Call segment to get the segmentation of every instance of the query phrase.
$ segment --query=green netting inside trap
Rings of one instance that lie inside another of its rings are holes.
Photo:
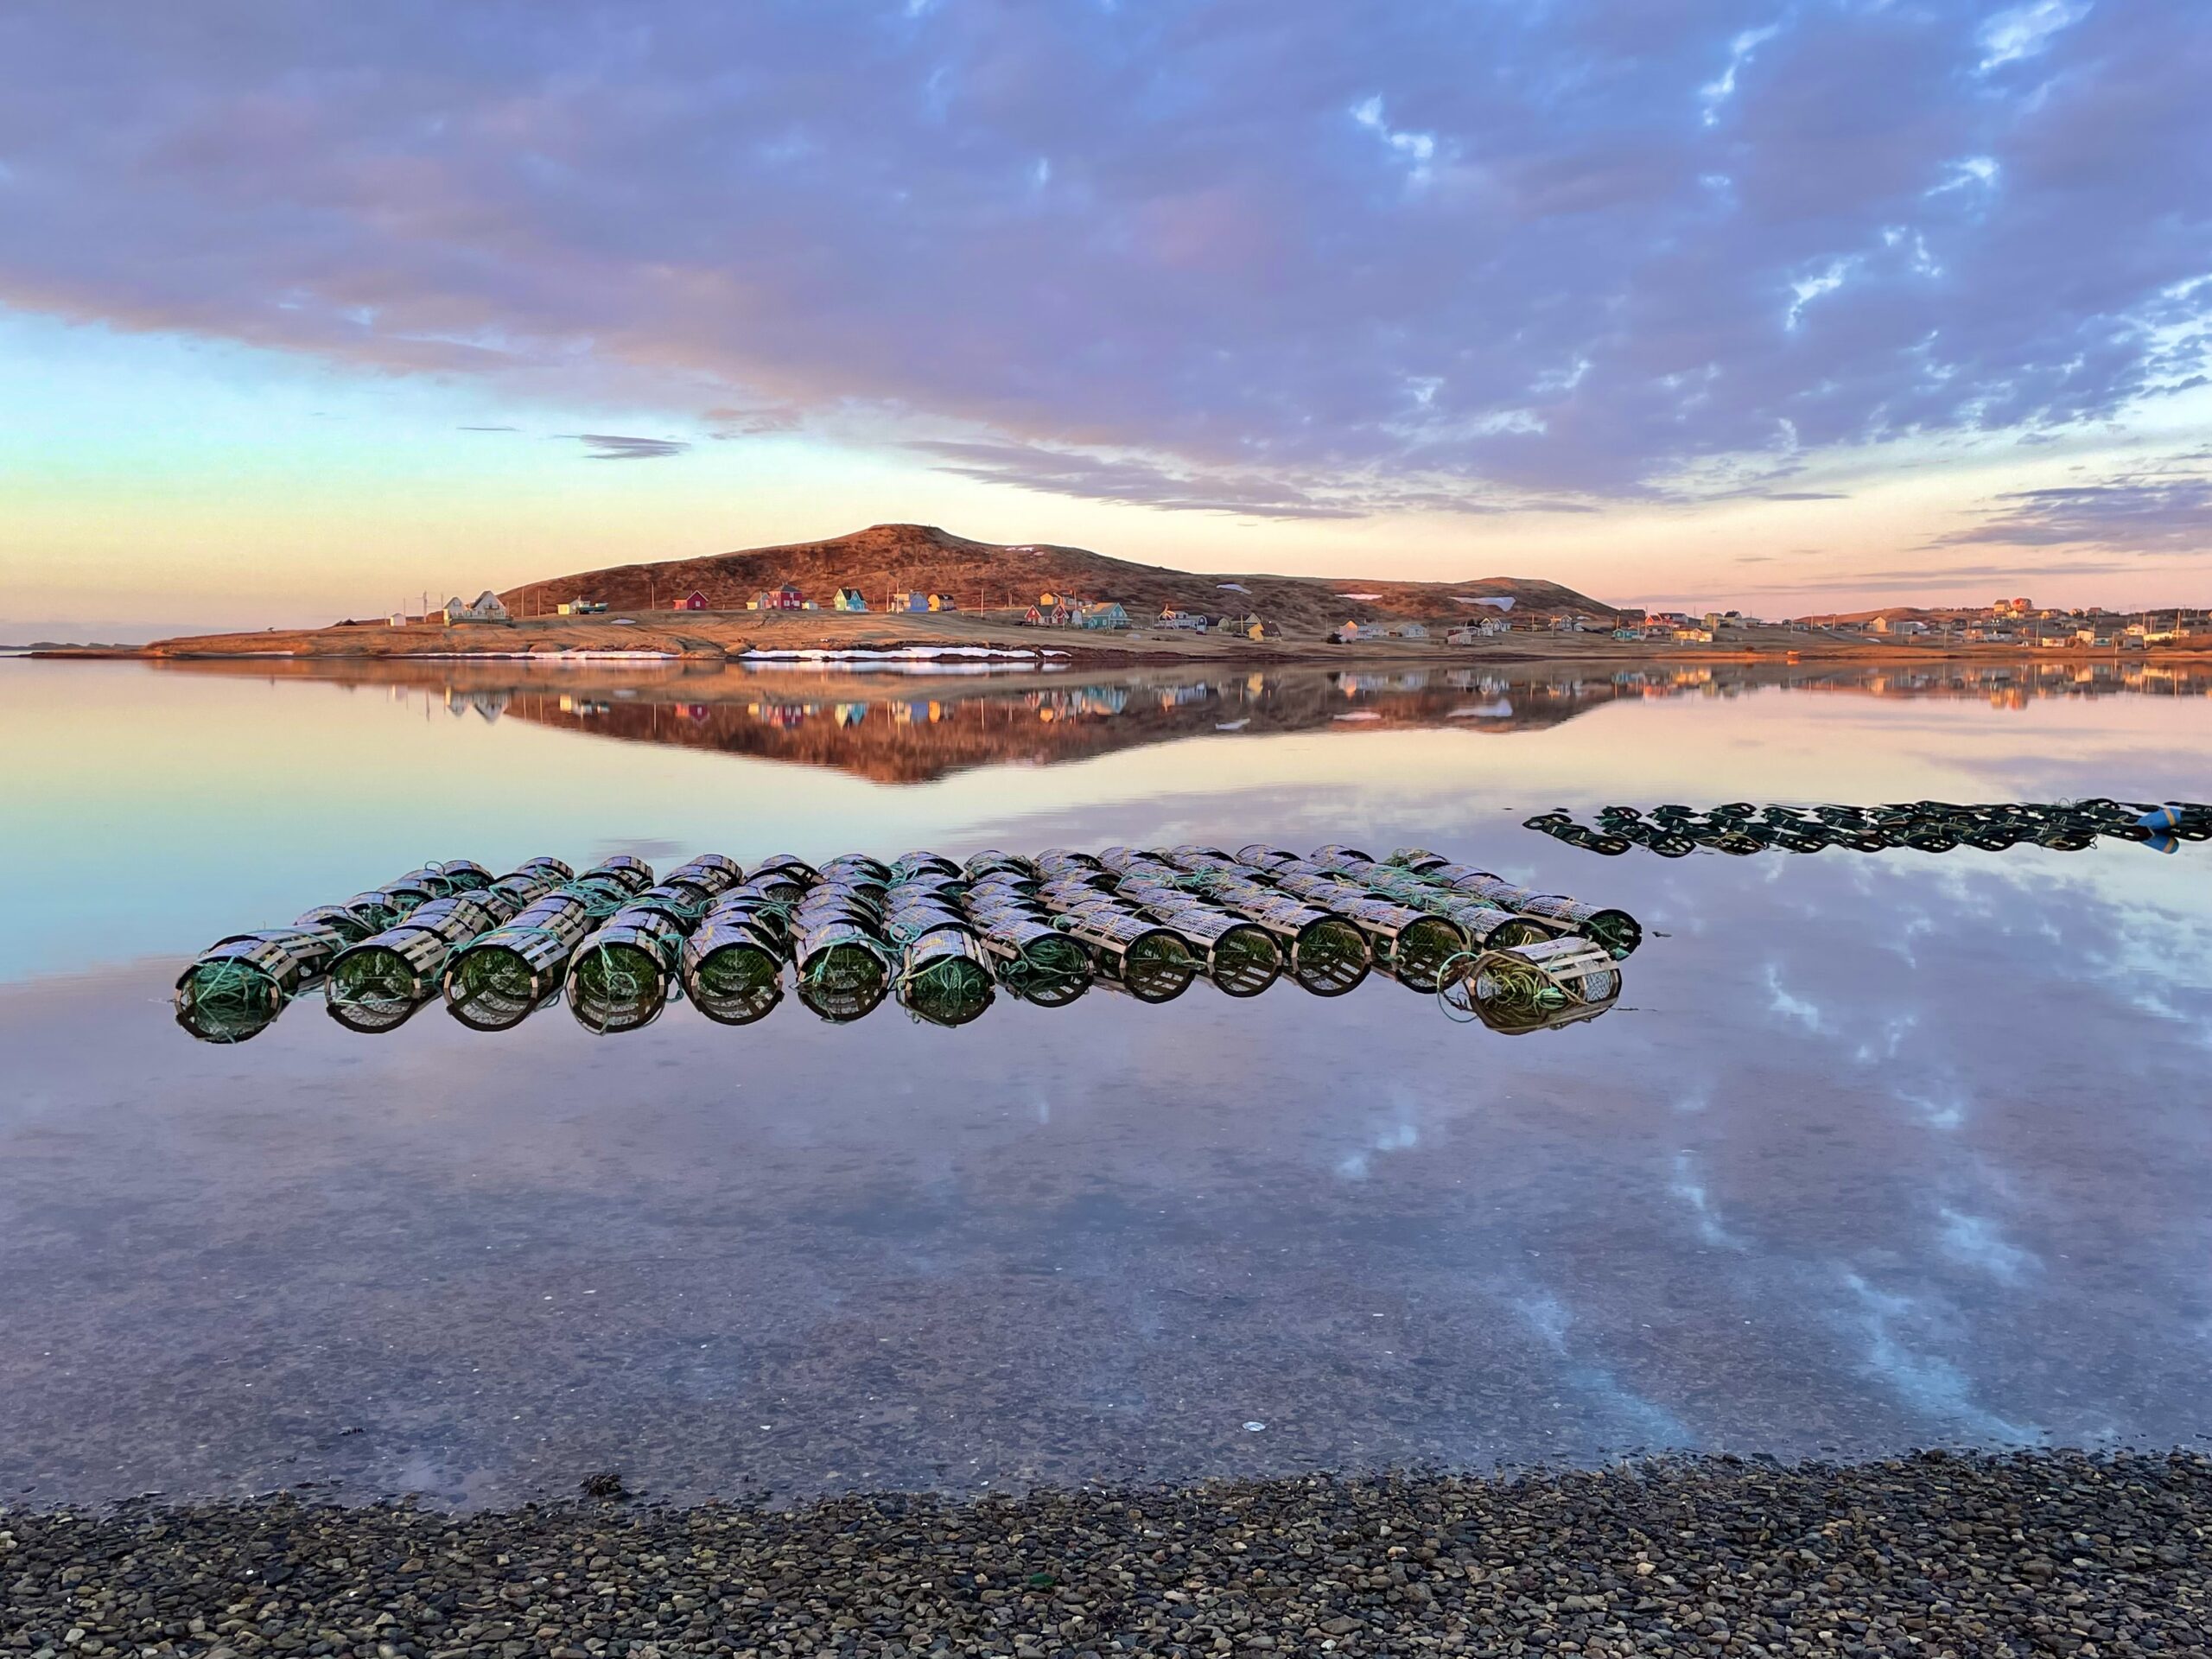
[[[1301,988],[1316,995],[1332,996],[1345,994],[1364,982],[1371,965],[1371,953],[1363,932],[1351,922],[1330,917],[1310,923],[1300,931],[1293,945],[1291,972]]]
[[[1466,950],[1466,935],[1454,924],[1441,917],[1423,917],[1406,924],[1398,932],[1391,956],[1391,966],[1399,977],[1414,988],[1426,990],[1434,989],[1444,964]]]
[[[780,960],[760,944],[740,944],[719,948],[699,962],[693,972],[689,988],[700,998],[748,1000],[780,979]]]
[[[178,982],[177,996],[180,1006],[188,1005],[223,1017],[244,1016],[264,1012],[273,1017],[287,999],[273,976],[251,962],[232,958],[213,960],[193,965]]]
[[[347,951],[335,964],[326,987],[327,1010],[336,1021],[356,1032],[372,1033],[392,1030],[407,1020],[435,995],[435,980],[403,950],[372,942]]]
[[[1163,1002],[1184,993],[1197,976],[1198,966],[1182,941],[1164,930],[1155,930],[1139,938],[1125,950],[1104,953],[1103,960],[1119,985],[1144,1001]]]
[[[809,957],[801,966],[798,979],[798,997],[807,1007],[824,1019],[841,1023],[861,1018],[881,1002],[890,988],[891,976],[888,963],[880,951],[857,941],[849,940],[829,944]]]
[[[1227,931],[1213,942],[1209,957],[1209,973],[1215,984],[1229,995],[1240,997],[1257,995],[1273,985],[1283,967],[1282,953],[1264,930],[1254,925],[1238,925]]]
[[[605,940],[587,945],[570,964],[566,991],[572,1011],[588,1028],[603,1033],[637,1029],[657,1017],[666,1002],[667,975],[660,957],[645,944],[626,940]]]
[[[435,989],[432,981],[417,963],[399,950],[372,942],[351,950],[339,958],[330,976],[325,995],[334,1008],[358,1009],[371,1014],[402,1007],[411,1010]]]
[[[1026,942],[1018,955],[1000,960],[996,970],[999,982],[1016,998],[1042,1007],[1061,1007],[1075,1001],[1089,988],[1094,974],[1090,956],[1077,941],[1064,937],[1038,937]]]
[[[224,1044],[245,1041],[265,1029],[283,1010],[288,1000],[271,975],[247,962],[229,958],[194,964],[179,982],[175,1000],[175,1016],[180,1026],[200,1040]]]
[[[1498,924],[1484,943],[1503,947],[1537,944],[1553,936],[1552,931],[1541,923],[1527,918],[1510,917]]]
[[[1459,982],[1466,986],[1470,1001],[1499,1018],[1541,1020],[1580,1001],[1534,964],[1524,967],[1492,958]]]
[[[493,945],[468,950],[451,965],[443,987],[449,1011],[464,1023],[481,1030],[505,1030],[524,1020],[544,999],[550,987],[547,977],[540,975],[517,950]]]
[[[911,1012],[928,1022],[957,1027],[980,1016],[995,999],[995,984],[989,967],[981,958],[953,956],[920,966],[904,978],[899,987],[899,1001]]]
[[[780,959],[760,944],[741,942],[716,948],[693,966],[685,982],[688,994],[701,1012],[719,1023],[743,1026],[763,1017],[780,1001],[783,993]]]

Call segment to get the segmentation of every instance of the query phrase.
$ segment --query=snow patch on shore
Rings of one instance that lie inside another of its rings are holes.
[[[788,660],[880,661],[950,658],[1034,658],[1038,653],[1027,648],[1006,648],[970,645],[915,645],[887,649],[859,648],[749,649],[741,654],[745,660]]]
[[[739,665],[750,673],[840,672],[853,674],[933,677],[1012,675],[1039,673],[1065,673],[1070,666],[1065,663],[1027,661],[956,662],[875,659],[845,661],[739,658]]]

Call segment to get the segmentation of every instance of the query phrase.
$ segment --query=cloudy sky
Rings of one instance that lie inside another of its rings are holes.
[[[20,0],[0,15],[0,620],[303,622],[625,558],[683,556],[912,518],[992,540],[1054,540],[1205,569],[1437,576],[1547,575],[1613,599],[1723,600],[1776,614],[1909,596],[2212,601],[2212,4],[2202,0],[790,0],[790,3],[137,4]]]

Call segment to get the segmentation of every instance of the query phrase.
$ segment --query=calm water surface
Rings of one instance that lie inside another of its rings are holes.
[[[594,1469],[668,1497],[1605,1458],[1642,1447],[1816,1455],[1934,1444],[2172,1444],[2212,1433],[2212,850],[1598,859],[1518,828],[1530,810],[1624,801],[1986,799],[2212,795],[2212,702],[2188,676],[2042,671],[1519,679],[1469,673],[898,676],[582,669],[536,680],[456,664],[350,679],[279,665],[52,664],[0,662],[0,852],[16,875],[0,955],[0,1495],[43,1501],[271,1490],[493,1503],[570,1491]],[[791,1004],[740,1031],[676,1007],[645,1033],[595,1039],[557,1009],[490,1037],[431,1011],[380,1039],[346,1033],[310,999],[245,1046],[197,1045],[171,1022],[167,987],[195,948],[440,858],[801,854],[1192,841],[1417,844],[1638,913],[1649,931],[1618,1008],[1586,1026],[1516,1039],[1447,1022],[1431,1001],[1381,979],[1332,1001],[1282,985],[1248,1002],[1200,987],[1161,1007],[1096,993],[1060,1011],[1001,1001],[960,1031],[916,1026],[894,1007],[834,1027]]]

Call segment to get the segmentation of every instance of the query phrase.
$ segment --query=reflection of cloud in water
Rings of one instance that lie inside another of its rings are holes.
[[[1410,1090],[1400,1085],[1390,1090],[1395,1114],[1394,1121],[1378,1130],[1369,1142],[1340,1160],[1335,1166],[1338,1176],[1352,1180],[1365,1179],[1370,1173],[1373,1156],[1411,1149],[1420,1143],[1420,1130],[1414,1121],[1417,1104]]]
[[[1821,1034],[1826,1027],[1823,1016],[1818,1006],[1789,992],[1783,986],[1779,963],[1770,960],[1764,966],[1764,978],[1772,1011],[1778,1015],[1801,1026],[1809,1034]]]
[[[1946,1207],[1941,1212],[1944,1223],[1939,1239],[1944,1252],[2008,1285],[2016,1284],[2042,1265],[2031,1253],[2006,1243],[1994,1221]]]
[[[1522,1295],[1514,1301],[1515,1310],[1542,1341],[1556,1353],[1566,1352],[1566,1335],[1573,1323],[1573,1313],[1558,1298],[1548,1291],[1539,1290]]]
[[[1691,1207],[1700,1238],[1708,1245],[1732,1249],[1744,1249],[1744,1243],[1726,1229],[1714,1209],[1691,1154],[1687,1150],[1676,1154],[1669,1191]]]
[[[1893,921],[1885,936],[1886,944],[1910,967],[1918,967],[1918,958],[1911,944],[1914,940],[1933,933],[1936,928],[1934,919],[1923,911],[1916,911]]]
[[[1945,1084],[1936,1089],[1925,1090],[1894,1086],[1891,1091],[1896,1099],[1913,1110],[1929,1128],[1946,1132],[1956,1130],[1967,1119],[1970,1103],[1966,1094],[1955,1084]]]
[[[2008,1421],[1974,1404],[1968,1378],[1952,1362],[1940,1356],[1916,1351],[1901,1328],[1930,1323],[1933,1316],[1916,1299],[1882,1291],[1847,1268],[1841,1276],[1856,1305],[1856,1330],[1867,1344],[1862,1363],[1865,1370],[1913,1410],[1958,1429],[1985,1438],[2018,1443],[2036,1439],[2039,1431]]]
[[[1563,1382],[1591,1408],[1618,1423],[1613,1437],[1653,1446],[1687,1448],[1695,1446],[1697,1439],[1687,1425],[1669,1410],[1623,1384],[1609,1367],[1573,1358],[1567,1338],[1575,1322],[1573,1312],[1549,1290],[1539,1288],[1509,1297],[1514,1311],[1548,1348],[1567,1362],[1561,1373]]]
[[[1891,1017],[1885,1021],[1879,1039],[1861,1043],[1855,1051],[1854,1058],[1862,1065],[1895,1058],[1907,1037],[1917,1027],[1919,1020],[1916,1014],[1909,1012]]]

